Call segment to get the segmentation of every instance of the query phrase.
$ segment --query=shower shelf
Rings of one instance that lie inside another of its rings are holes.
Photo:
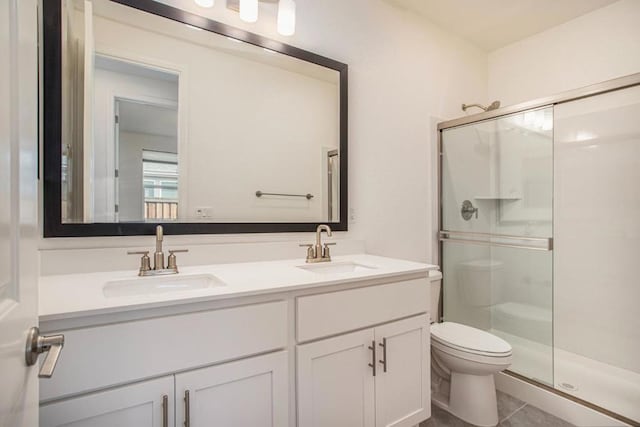
[[[522,197],[518,196],[474,196],[473,198],[476,200],[509,200],[513,201],[522,199]]]

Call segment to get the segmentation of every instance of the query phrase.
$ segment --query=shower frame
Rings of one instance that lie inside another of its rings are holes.
[[[457,127],[486,121],[510,115],[553,106],[564,103],[640,85],[640,73],[633,74],[568,91],[555,95],[500,108],[438,123],[437,128],[437,191],[436,198],[438,202],[437,217],[438,230],[436,234],[438,242],[437,262],[442,272],[443,268],[443,249],[444,242],[441,236],[448,233],[443,227],[443,208],[442,189],[443,181],[442,176],[443,168],[442,131]],[[635,421],[590,402],[518,373],[506,369],[505,374],[580,404],[610,417],[631,425],[635,425]],[[443,276],[440,295],[438,317],[441,322],[444,318],[444,281],[447,279]],[[549,250],[552,250],[552,238],[549,245]]]

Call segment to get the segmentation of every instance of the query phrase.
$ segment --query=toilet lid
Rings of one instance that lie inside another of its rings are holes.
[[[477,353],[479,352],[499,356],[510,354],[512,349],[509,343],[494,335],[476,328],[452,322],[444,322],[431,325],[431,335],[433,339],[445,345],[465,351]]]

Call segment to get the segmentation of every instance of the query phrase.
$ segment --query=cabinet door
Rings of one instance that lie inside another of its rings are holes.
[[[430,385],[429,318],[426,314],[391,323],[375,328],[378,362],[377,375],[375,379],[376,395],[376,427],[396,427],[413,426],[426,419],[430,416]]]
[[[374,427],[374,405],[375,401],[373,372],[369,365],[372,361],[372,352],[369,348],[374,340],[373,328],[303,345],[297,346],[298,413],[298,427]]]
[[[157,379],[134,384],[49,404],[41,405],[40,410],[40,427],[58,427],[62,426],[85,427],[161,427],[174,425],[174,386],[173,375]]]
[[[280,352],[182,373],[175,376],[176,388],[176,424],[181,427],[188,418],[190,427],[202,427],[206,426],[227,427],[249,426],[254,427],[282,427],[288,425],[288,360],[286,351]]]

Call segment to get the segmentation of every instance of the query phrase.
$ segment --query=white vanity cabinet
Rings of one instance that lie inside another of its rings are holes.
[[[288,363],[287,352],[276,353],[191,371],[175,375],[176,395],[176,426],[189,425],[190,427],[229,426],[271,427],[288,425],[288,385]]]
[[[347,334],[304,345],[299,345],[297,349],[298,426],[373,427],[375,424],[375,388],[372,368],[368,365],[371,361],[371,351],[368,347],[372,345],[375,336],[372,328],[363,331]]]
[[[76,427],[170,427],[187,425],[191,427],[212,426],[241,426],[264,427],[286,426],[288,422],[288,360],[286,351],[279,352],[163,377],[158,379],[136,383],[44,405],[40,409],[40,427],[59,427],[71,425]]]
[[[190,390],[192,426],[214,425],[224,426],[247,425],[282,427],[288,425],[289,410],[287,333],[288,301],[276,300],[259,303],[184,313],[59,331],[65,334],[65,347],[52,378],[40,380],[40,425],[44,427],[74,426],[91,427],[165,427],[182,426],[187,413],[183,400],[185,390]],[[262,420],[262,424],[242,422],[253,418]],[[167,396],[166,410],[162,405],[163,396]],[[241,403],[243,407],[232,406],[231,402]]]
[[[376,403],[376,427],[400,427],[416,425],[430,416],[430,322],[428,314],[419,316],[383,325],[375,328],[375,340],[378,347],[376,357],[379,362],[375,379]]]
[[[417,425],[430,415],[429,350],[429,319],[427,315],[421,315],[360,331],[297,346],[298,427],[326,426],[339,427],[400,427]]]
[[[430,416],[429,351],[429,321],[430,291],[426,271],[421,265],[410,271],[382,269],[372,277],[329,276],[308,287],[273,288],[256,294],[227,292],[187,303],[158,303],[147,307],[111,308],[75,316],[41,319],[41,329],[45,334],[61,333],[65,335],[65,345],[52,378],[40,380],[40,427],[47,427],[183,427],[245,427],[408,427],[416,425]],[[241,284],[259,280],[261,264]],[[384,266],[385,259],[367,257],[362,260]],[[294,270],[287,273],[304,278],[315,277]]]
[[[63,426],[86,427],[167,427],[174,426],[174,376],[166,376],[160,378],[87,395],[41,406],[40,411],[40,427],[58,427]]]

